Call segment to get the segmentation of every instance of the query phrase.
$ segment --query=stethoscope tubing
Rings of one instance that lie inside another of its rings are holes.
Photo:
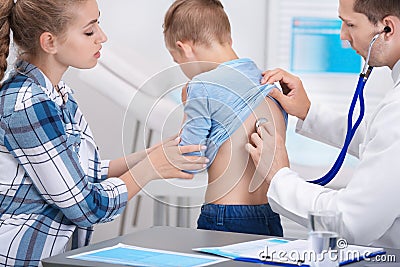
[[[364,116],[365,112],[365,106],[363,93],[368,77],[372,70],[372,67],[369,67],[368,71],[368,75],[361,73],[359,77],[355,92],[349,109],[347,123],[347,131],[344,143],[339,155],[334,164],[328,172],[322,177],[318,179],[309,181],[308,182],[321,185],[323,186],[329,183],[336,175],[340,169],[344,161],[347,151],[352,139]],[[357,100],[359,100],[360,106],[360,112],[359,116],[354,125],[352,124],[352,120],[355,107]]]
[[[343,163],[352,139],[355,135],[356,131],[361,123],[365,113],[365,106],[363,93],[365,86],[372,71],[373,67],[369,65],[369,61],[373,45],[380,35],[385,32],[390,32],[390,28],[388,29],[385,28],[383,31],[375,35],[370,42],[368,51],[365,63],[359,77],[357,84],[356,89],[351,102],[348,114],[347,123],[347,130],[345,140],[342,148],[335,162],[329,171],[325,175],[320,178],[313,180],[307,181],[310,183],[317,184],[323,186],[327,185],[336,175],[339,171]],[[355,107],[357,100],[359,100],[360,108],[360,113],[357,119],[353,126],[353,115]],[[260,123],[257,120],[256,127],[258,127]]]
[[[324,186],[330,182],[336,175],[339,171],[344,161],[349,146],[364,116],[365,112],[365,106],[363,93],[365,86],[372,71],[373,67],[369,65],[369,61],[373,45],[380,35],[385,32],[389,32],[386,29],[380,33],[376,34],[372,39],[370,43],[366,59],[361,73],[360,73],[355,92],[349,109],[347,123],[347,130],[345,140],[342,148],[335,162],[329,171],[323,176],[321,178],[309,181],[308,182]],[[352,120],[355,107],[358,99],[360,103],[360,113],[354,125]]]

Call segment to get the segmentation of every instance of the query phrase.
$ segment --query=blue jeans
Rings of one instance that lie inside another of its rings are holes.
[[[273,212],[269,204],[255,205],[230,205],[208,204],[204,204],[201,208],[201,213],[197,221],[198,229],[214,230],[219,231],[233,232],[264,235],[279,236],[283,236],[283,230],[280,222],[280,218],[277,213]]]

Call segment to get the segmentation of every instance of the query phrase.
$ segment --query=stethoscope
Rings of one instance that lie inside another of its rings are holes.
[[[362,71],[359,76],[358,82],[356,88],[349,110],[348,114],[347,131],[344,144],[341,150],[337,159],[334,164],[328,172],[322,177],[315,180],[308,181],[308,182],[320,185],[325,185],[329,183],[336,175],[340,169],[344,161],[347,151],[352,139],[364,116],[365,110],[365,105],[364,101],[363,92],[364,88],[373,69],[373,67],[368,65],[371,53],[372,46],[378,38],[382,33],[387,33],[391,32],[391,28],[387,25],[383,30],[383,31],[375,35],[370,42],[368,51],[366,59]],[[355,107],[356,103],[359,98],[360,104],[360,115],[353,126],[352,120]],[[268,121],[264,118],[259,118],[256,122],[256,129],[262,124]]]

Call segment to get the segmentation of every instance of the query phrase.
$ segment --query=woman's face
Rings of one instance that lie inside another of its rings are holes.
[[[100,51],[103,43],[108,39],[100,27],[98,21],[100,14],[96,0],[88,0],[72,8],[73,16],[74,16],[71,23],[63,37],[62,41],[57,43],[57,53],[55,54],[55,58],[58,63],[68,68],[70,66],[81,69],[86,69],[94,67],[100,57]]]

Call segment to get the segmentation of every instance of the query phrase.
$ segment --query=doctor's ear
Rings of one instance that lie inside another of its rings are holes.
[[[395,16],[388,16],[384,18],[382,22],[384,26],[383,30],[385,37],[389,37],[395,34],[400,26],[400,18],[399,18]]]

